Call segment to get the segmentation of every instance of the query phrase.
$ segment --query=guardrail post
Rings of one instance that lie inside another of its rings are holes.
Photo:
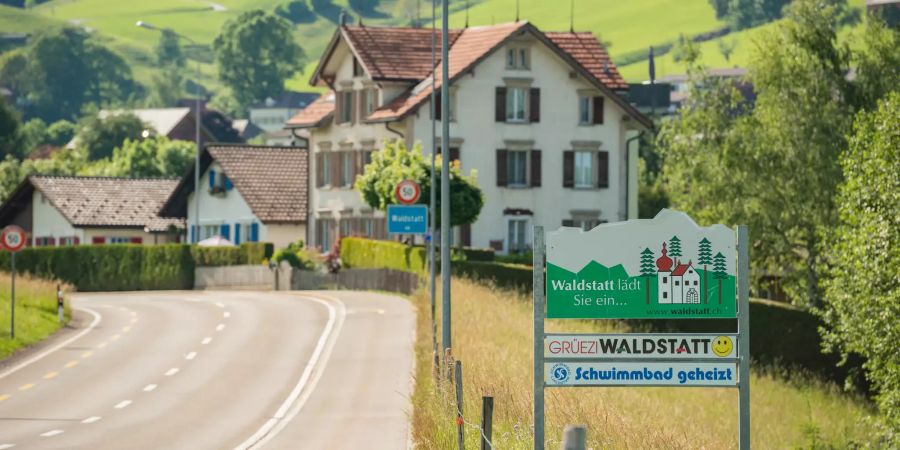
[[[582,425],[567,425],[564,431],[562,446],[562,450],[586,450],[586,427]]]

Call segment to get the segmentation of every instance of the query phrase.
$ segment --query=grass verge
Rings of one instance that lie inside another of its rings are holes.
[[[737,390],[705,388],[551,388],[546,391],[547,448],[558,448],[565,424],[582,423],[588,426],[588,446],[595,448],[737,448]],[[494,396],[494,446],[503,449],[532,449],[532,317],[530,297],[466,280],[455,280],[453,284],[453,347],[455,357],[463,362],[464,416],[471,423],[480,423],[482,395]],[[790,383],[755,369],[751,376],[752,443],[756,448],[844,448],[871,443],[872,429],[867,425],[873,413],[865,401],[842,394],[835,386],[795,376]],[[432,341],[429,298],[424,289],[412,297],[417,310],[416,383],[413,399],[413,436],[419,449],[456,449],[455,411],[450,402],[453,397],[451,386],[436,386],[432,377]],[[548,320],[547,331],[594,332],[626,331],[621,323],[609,321],[570,321]],[[466,426],[466,448],[479,448],[478,430]]]
[[[34,278],[18,274],[16,281],[16,300],[15,323],[16,335],[15,339],[10,339],[10,274],[6,272],[0,272],[0,359],[4,359],[21,349],[44,339],[52,334],[60,328],[57,316],[56,301],[56,282]],[[71,316],[67,304],[66,309],[66,321]],[[65,284],[62,289],[66,292],[72,290]]]

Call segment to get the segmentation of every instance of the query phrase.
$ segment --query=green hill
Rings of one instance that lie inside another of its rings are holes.
[[[138,0],[126,2],[111,0],[53,0],[30,10],[0,7],[0,30],[7,32],[33,32],[67,23],[96,31],[131,64],[138,80],[147,84],[156,69],[153,62],[153,50],[158,38],[158,33],[134,26],[138,20],[173,29],[198,43],[185,50],[192,62],[200,61],[202,73],[201,82],[213,91],[221,88],[215,76],[210,44],[225,21],[245,11],[258,8],[271,11],[288,0]],[[606,42],[623,75],[630,81],[638,82],[647,78],[646,52],[649,46],[660,47],[673,44],[681,35],[691,36],[721,30],[726,24],[716,18],[708,0],[575,0],[574,5],[574,29],[592,31]],[[290,89],[310,89],[307,82],[336,25],[337,15],[341,9],[349,9],[347,0],[306,0],[314,12],[311,20],[296,26],[296,37],[307,55],[307,64],[302,74],[298,74],[287,83]],[[732,33],[722,38],[701,43],[704,63],[711,67],[746,65],[754,37],[765,31],[769,25]],[[516,16],[516,0],[473,0],[467,13],[464,0],[453,0],[451,4],[451,27],[463,27],[467,16],[470,27],[514,21]],[[519,0],[519,16],[543,30],[567,30],[570,26],[570,2],[539,0]],[[430,2],[422,0],[418,12],[416,0],[381,0],[375,10],[362,19],[370,25],[406,25],[417,13],[426,20],[431,14]],[[657,75],[683,73],[684,69],[669,53],[657,59]],[[735,45],[730,61],[725,60],[718,48],[718,39]],[[854,6],[861,7],[865,0],[850,0]]]

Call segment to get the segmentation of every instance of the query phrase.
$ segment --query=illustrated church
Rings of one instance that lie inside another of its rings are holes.
[[[694,269],[690,260],[686,265],[668,258],[666,244],[662,245],[662,256],[656,260],[658,271],[658,304],[700,304],[699,274]]]

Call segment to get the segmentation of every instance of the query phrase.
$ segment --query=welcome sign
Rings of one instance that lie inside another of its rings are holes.
[[[736,252],[735,231],[723,225],[700,227],[687,214],[665,208],[654,219],[641,219],[601,225],[589,231],[565,227],[547,234],[546,284],[547,292],[547,318],[736,318]]]

